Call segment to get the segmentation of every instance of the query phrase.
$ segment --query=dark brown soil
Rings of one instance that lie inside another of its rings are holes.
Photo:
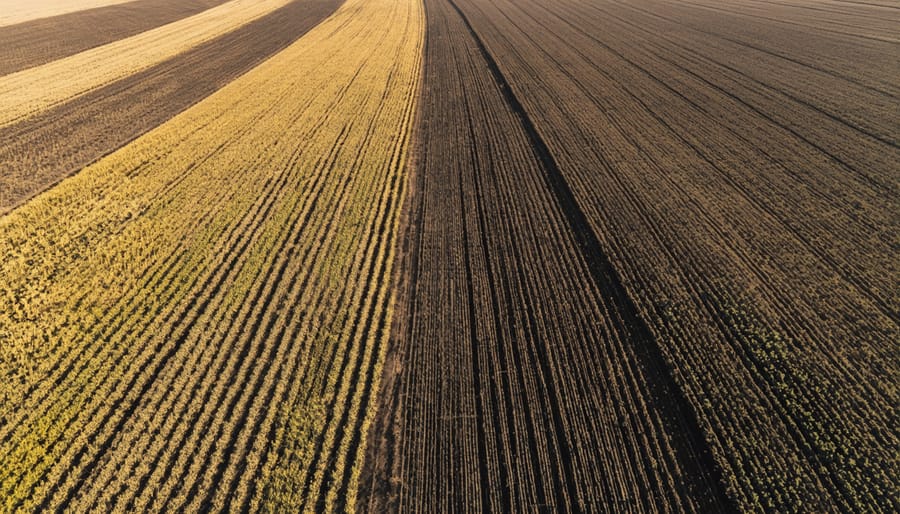
[[[414,195],[410,205],[411,235],[401,249],[408,275],[404,278],[378,416],[370,437],[369,460],[362,476],[360,508],[372,511],[588,511],[604,505],[643,510],[664,503],[676,509],[711,511],[732,510],[691,407],[681,395],[651,334],[624,289],[553,158],[509,84],[463,13],[445,0],[426,2],[428,26],[425,62],[425,90],[421,99]]]
[[[412,258],[407,260],[408,301],[399,309],[392,353],[398,367],[383,394],[369,454],[376,456],[362,482],[360,508],[376,511],[722,511],[895,511],[897,486],[895,450],[900,444],[895,420],[900,269],[896,259],[900,221],[900,120],[896,29],[900,11],[886,6],[841,2],[744,0],[739,2],[642,0],[628,1],[426,0],[428,25],[424,89],[418,133],[417,195],[412,204]]]

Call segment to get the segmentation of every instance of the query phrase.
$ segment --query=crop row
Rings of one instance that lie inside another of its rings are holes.
[[[351,2],[283,52],[164,125],[0,219],[4,277],[0,326],[3,411],[0,415],[0,491],[5,509],[70,507],[76,510],[299,508],[353,506],[373,395],[378,386],[391,298],[389,286],[399,210],[407,182],[403,162],[417,87],[423,20],[415,2]]]

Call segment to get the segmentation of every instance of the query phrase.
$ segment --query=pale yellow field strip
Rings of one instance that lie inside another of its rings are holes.
[[[0,0],[0,26],[11,25],[31,20],[70,13],[94,8],[125,3],[133,0]]]
[[[407,189],[406,157],[419,88],[425,25],[421,0],[349,0],[335,14],[280,53],[156,129],[0,218],[0,449],[0,510],[141,511],[353,511],[367,431],[373,415],[391,318],[391,282],[401,209]]]
[[[37,67],[24,70],[0,78],[0,126],[12,123],[54,105],[159,63],[204,42],[235,29],[288,3],[291,0],[234,0],[190,17],[159,27],[152,30]]]

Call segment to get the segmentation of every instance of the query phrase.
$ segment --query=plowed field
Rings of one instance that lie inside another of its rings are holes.
[[[894,510],[897,498],[898,277],[898,132],[896,10],[875,6],[737,3],[427,0],[428,37],[410,236],[406,320],[395,329],[396,376],[383,393],[381,421],[370,451],[372,506],[412,510],[715,511],[722,510],[833,511]]]

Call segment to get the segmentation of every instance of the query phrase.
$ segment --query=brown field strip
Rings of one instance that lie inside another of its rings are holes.
[[[674,510],[709,512],[730,509],[694,415],[678,391],[650,334],[618,280],[552,157],[493,61],[464,19],[447,0],[426,1],[427,31],[425,80],[416,145],[418,152],[406,266],[410,274],[388,362],[380,415],[374,429],[363,487],[369,511],[452,512],[592,511],[606,507],[647,512],[667,504]]]
[[[344,0],[296,0],[282,8],[167,61],[65,103],[21,122],[0,128],[0,214],[11,209],[94,161],[162,123],[244,73],[291,43],[331,14]]]
[[[0,76],[42,64],[145,31],[197,13],[208,8],[224,3],[227,0],[135,0],[127,3],[91,9],[0,27]]]
[[[542,140],[594,233],[690,405],[722,471],[729,494],[742,509],[850,511],[870,506],[895,511],[900,433],[897,429],[900,272],[897,262],[900,166],[897,44],[884,33],[884,24],[861,24],[860,17],[897,16],[868,6],[847,7],[852,13],[816,10],[790,23],[750,14],[756,1],[723,4],[646,1],[632,2],[563,0],[550,6],[536,1],[458,0]],[[495,162],[520,161],[516,155],[492,151]],[[468,272],[452,267],[463,284]],[[502,462],[487,471],[503,470]]]

